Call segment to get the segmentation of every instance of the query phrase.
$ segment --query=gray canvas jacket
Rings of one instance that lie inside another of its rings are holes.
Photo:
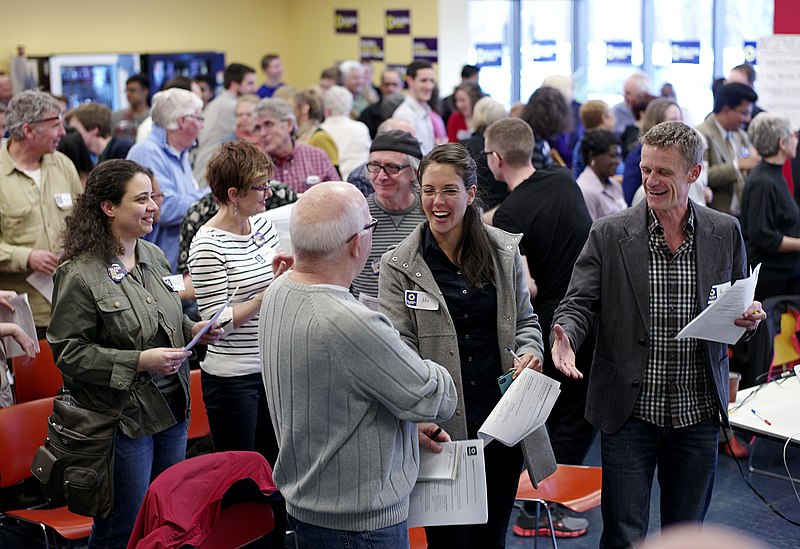
[[[404,341],[423,358],[432,360],[446,367],[455,382],[458,394],[458,406],[452,418],[440,424],[455,441],[467,439],[467,430],[460,361],[455,328],[444,298],[420,252],[425,224],[423,223],[395,248],[382,256],[379,283],[379,298],[381,309],[390,319]],[[497,366],[498,377],[512,367],[513,358],[503,348],[513,342],[518,354],[529,353],[542,359],[543,347],[541,330],[531,304],[524,276],[524,270],[518,248],[520,237],[488,226],[497,275],[497,324],[501,361]],[[536,484],[554,472],[556,465],[546,430],[543,426],[521,442],[532,482]],[[437,311],[406,308],[404,297],[405,290],[421,290],[433,296],[440,303]]]

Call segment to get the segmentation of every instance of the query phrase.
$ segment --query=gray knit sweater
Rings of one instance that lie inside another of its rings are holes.
[[[261,310],[259,331],[264,380],[271,417],[280,448],[273,479],[285,498],[288,512],[298,520],[326,528],[354,531],[374,530],[398,524],[408,517],[408,497],[417,478],[419,455],[416,422],[448,419],[455,410],[457,397],[453,380],[443,367],[421,358],[403,343],[387,318],[361,305],[346,289],[324,285],[312,286],[297,284],[284,275],[269,287]]]

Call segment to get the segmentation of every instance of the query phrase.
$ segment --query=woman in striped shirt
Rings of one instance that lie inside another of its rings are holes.
[[[218,213],[199,229],[191,243],[188,262],[201,317],[208,320],[231,299],[217,322],[224,327],[224,334],[215,345],[209,345],[206,357],[202,363],[202,387],[215,451],[243,450],[261,452],[273,466],[278,450],[270,418],[262,379],[258,342],[258,317],[264,292],[271,282],[293,263],[292,257],[278,249],[278,235],[265,213],[265,202],[271,196],[270,179],[274,172],[274,166],[267,156],[254,145],[240,141],[223,144],[207,166],[207,175],[213,195],[220,205]]]

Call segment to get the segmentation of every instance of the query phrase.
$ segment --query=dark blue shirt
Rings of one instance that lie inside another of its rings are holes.
[[[485,420],[501,397],[497,378],[501,373],[497,327],[497,293],[494,284],[484,284],[482,288],[471,287],[459,267],[453,264],[435,241],[430,229],[426,227],[423,243],[423,257],[443,295],[456,330],[467,421],[480,424]]]

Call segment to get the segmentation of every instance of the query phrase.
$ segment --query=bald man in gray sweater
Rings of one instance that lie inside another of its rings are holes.
[[[454,413],[457,399],[454,382],[444,367],[420,357],[404,344],[386,316],[364,307],[347,290],[369,256],[373,223],[365,198],[349,183],[332,182],[316,185],[301,196],[292,213],[289,227],[295,254],[294,269],[274,282],[265,295],[260,317],[260,341],[264,380],[272,420],[280,448],[273,479],[286,499],[289,525],[295,530],[302,547],[408,547],[407,520],[409,495],[418,475],[419,443],[440,451],[439,443],[450,439],[432,422],[446,420]]]

